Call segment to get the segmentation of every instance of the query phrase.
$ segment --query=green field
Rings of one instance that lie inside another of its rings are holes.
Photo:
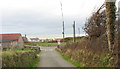
[[[59,44],[57,42],[55,43],[43,42],[30,42],[29,46],[57,46]],[[67,43],[61,43],[61,45],[65,45]]]
[[[52,43],[42,42],[38,42],[38,46],[57,46],[59,44],[57,43]],[[65,43],[61,43],[61,45],[65,45]]]

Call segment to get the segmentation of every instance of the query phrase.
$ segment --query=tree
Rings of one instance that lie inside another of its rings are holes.
[[[84,30],[90,37],[99,37],[104,34],[106,33],[106,21],[105,10],[99,13],[93,13],[92,15],[87,21],[85,25]]]
[[[112,53],[114,46],[115,32],[115,27],[116,13],[116,9],[115,2],[107,2],[109,0],[106,0],[106,4],[105,3],[106,7],[106,21],[108,33],[108,43],[109,49]],[[113,0],[115,1],[117,0]]]

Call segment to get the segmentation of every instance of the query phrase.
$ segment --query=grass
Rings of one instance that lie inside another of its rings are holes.
[[[35,59],[30,63],[29,63],[28,67],[31,67],[28,69],[37,69],[37,67],[40,61],[40,57],[39,57]],[[42,52],[40,51],[36,54],[40,54]]]
[[[40,51],[36,54],[40,54],[42,52]]]
[[[19,51],[32,51],[32,49],[26,48],[20,48],[16,49],[11,49],[7,51],[14,51],[12,52]]]
[[[59,44],[55,43],[51,43],[43,42],[38,42],[38,45],[41,46],[57,46]]]
[[[22,50],[22,48],[18,48],[20,49],[9,49],[11,50],[1,52],[1,54],[12,54],[16,52],[23,52],[30,51],[34,51],[30,49],[26,49]]]
[[[30,63],[29,63],[28,67],[36,67],[38,64],[40,60],[41,59],[37,58],[35,59]]]
[[[78,68],[83,67],[83,65],[73,60],[70,60],[67,56],[63,56],[61,52],[57,49],[56,49],[60,55],[61,55],[63,59],[69,62],[74,65],[74,66]]]
[[[69,62],[78,68],[82,67],[82,64],[79,63],[75,61],[71,60],[67,57],[66,56],[62,56],[64,59],[65,60]]]
[[[110,60],[111,56],[106,56],[102,58],[100,62],[100,67],[105,67],[105,64],[107,64],[111,62]]]
[[[28,67],[37,67],[38,64],[40,60],[40,57],[37,58],[31,61],[33,62],[29,63]],[[34,69],[36,68],[31,68]]]
[[[35,52],[33,56],[33,54],[34,50],[28,49],[24,49],[21,48],[17,49],[10,49],[12,50],[2,52],[2,56],[3,54],[5,61],[4,59],[5,64],[6,64],[10,66],[12,65],[8,64],[10,61],[15,62],[16,64],[14,66],[17,64],[18,66],[21,65],[25,63],[25,67],[29,67],[31,69],[36,69],[37,66],[40,60],[40,58],[41,57],[35,56]],[[24,63],[21,62],[23,61],[18,61],[18,60],[22,60],[22,58]],[[36,54],[40,54],[41,51],[40,51]],[[10,60],[9,62],[8,60],[9,58]],[[13,58],[14,58],[14,59],[13,60]],[[20,59],[17,59],[18,58]],[[32,60],[31,61],[31,59],[32,59]],[[28,63],[27,64],[27,62],[28,62]],[[21,63],[22,63],[22,64],[21,64]]]
[[[43,42],[31,42],[31,44],[30,45],[26,45],[26,46],[30,46],[34,44],[34,46],[57,46],[59,44],[57,42],[55,43]],[[67,43],[61,43],[61,45],[65,45]]]

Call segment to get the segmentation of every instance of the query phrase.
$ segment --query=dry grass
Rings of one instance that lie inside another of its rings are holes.
[[[111,67],[111,65],[113,65],[111,57],[109,54],[108,48],[107,37],[108,36],[104,35],[98,38],[91,38],[93,39],[83,38],[79,41],[81,42],[72,43],[70,42],[69,44],[69,42],[64,46],[61,47],[61,52],[62,50],[63,55],[69,57],[69,59],[77,61],[81,64],[82,64],[86,67]],[[118,40],[114,41],[117,42],[117,41]]]

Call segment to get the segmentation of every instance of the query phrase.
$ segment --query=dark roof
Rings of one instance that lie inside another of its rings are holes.
[[[3,39],[0,39],[0,42],[7,42],[11,41],[18,40],[21,35],[22,34],[18,33],[16,34],[0,34],[0,37]]]

